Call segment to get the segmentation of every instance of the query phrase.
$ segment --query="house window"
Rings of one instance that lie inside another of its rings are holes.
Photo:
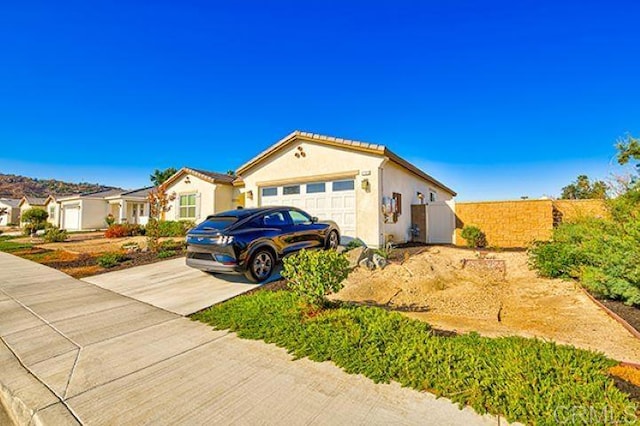
[[[196,194],[186,194],[184,195],[180,195],[179,200],[179,218],[196,218]]]
[[[432,202],[436,202],[437,200],[437,196],[436,192],[432,191],[430,191],[429,194],[429,201]]]
[[[277,187],[270,187],[266,188],[263,188],[262,191],[262,196],[264,197],[273,196],[277,196]]]
[[[55,220],[55,206],[53,205],[51,206],[49,206],[49,219],[54,220]]]
[[[300,194],[300,185],[294,185],[290,186],[284,186],[283,189],[283,194],[285,195],[289,195]]]
[[[307,194],[316,193],[324,193],[326,189],[326,184],[323,182],[319,183],[310,183],[306,185],[306,192]]]
[[[354,184],[354,180],[345,180],[343,181],[336,181],[332,183],[332,189],[334,192],[339,191],[344,191],[353,190],[355,186]]]

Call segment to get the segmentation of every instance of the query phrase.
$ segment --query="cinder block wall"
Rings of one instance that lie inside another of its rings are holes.
[[[565,222],[588,216],[604,217],[607,213],[603,200],[520,200],[510,201],[456,202],[456,244],[463,245],[467,242],[460,235],[462,228],[466,225],[476,225],[486,234],[488,244],[495,247],[514,248],[526,247],[535,240],[547,240],[551,237],[554,223]]]

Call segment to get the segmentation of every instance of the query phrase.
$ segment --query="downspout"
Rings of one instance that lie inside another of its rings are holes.
[[[379,229],[378,244],[379,247],[384,247],[385,241],[384,242],[385,228],[386,226],[383,219],[382,208],[382,199],[384,195],[385,191],[384,184],[384,167],[390,159],[388,157],[384,157],[382,162],[378,168],[379,183],[378,185],[379,191],[377,203],[378,231]]]

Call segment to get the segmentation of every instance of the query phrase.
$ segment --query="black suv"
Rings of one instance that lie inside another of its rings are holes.
[[[187,253],[186,264],[191,267],[209,272],[232,274],[245,274],[252,282],[262,282],[269,278],[277,262],[285,256],[303,249],[321,248],[328,249],[335,249],[340,241],[339,227],[332,221],[321,221],[296,207],[265,207],[227,211],[210,216],[188,232],[186,239],[187,245]]]

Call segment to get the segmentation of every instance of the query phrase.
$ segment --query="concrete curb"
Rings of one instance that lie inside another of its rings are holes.
[[[578,284],[578,286],[583,293],[597,306],[602,310],[610,317],[616,321],[621,325],[632,335],[636,338],[640,340],[640,332],[632,326],[625,320],[607,307],[598,300],[593,296],[584,288]],[[622,366],[623,365],[634,367],[640,369],[640,364],[628,362],[621,362]]]

